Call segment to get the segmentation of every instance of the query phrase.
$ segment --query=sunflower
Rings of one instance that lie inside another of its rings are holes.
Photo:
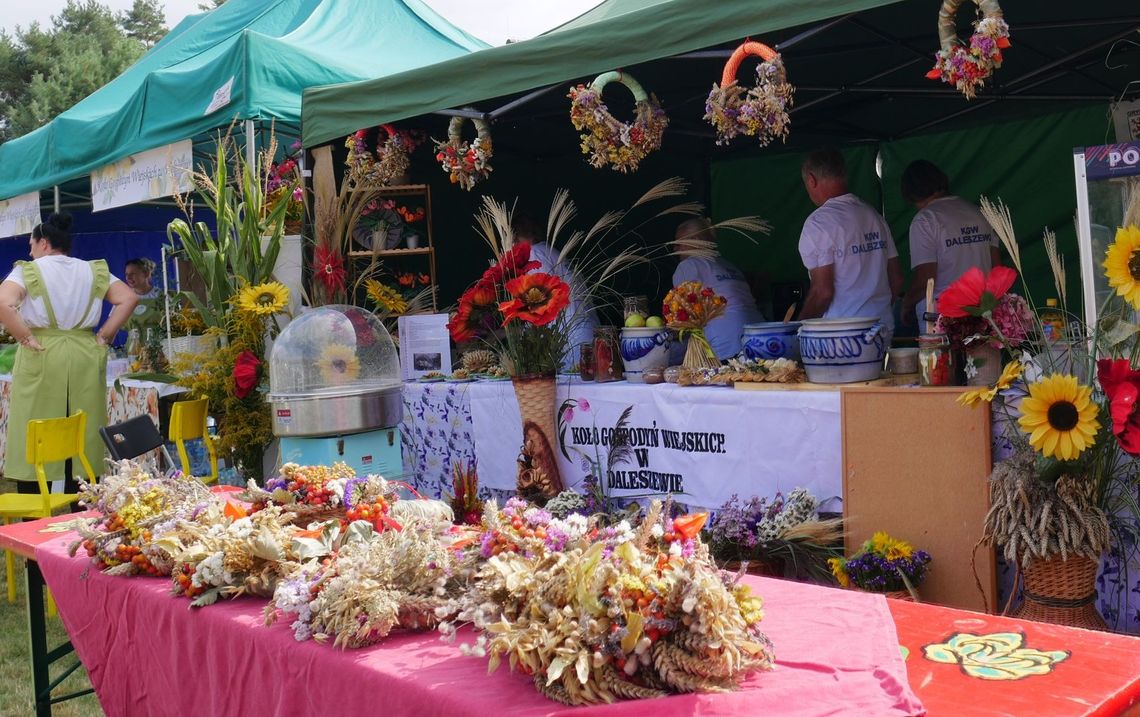
[[[286,308],[289,300],[289,289],[279,282],[274,281],[252,286],[248,285],[241,290],[237,297],[237,305],[240,310],[259,315],[269,315],[280,312]]]
[[[406,312],[408,308],[408,303],[398,291],[374,279],[369,279],[365,281],[366,294],[378,307],[396,315],[400,315]]]
[[[1110,287],[1115,288],[1117,294],[1125,299],[1135,308],[1140,308],[1140,245],[1140,227],[1130,226],[1126,228],[1118,228],[1113,244],[1108,247],[1103,265]]]
[[[538,326],[544,326],[554,321],[562,310],[568,305],[570,291],[568,285],[558,277],[543,273],[532,273],[516,277],[507,282],[505,288],[512,297],[511,301],[500,303],[499,308],[504,317],[503,326],[513,319],[517,318]]]
[[[1097,419],[1098,406],[1091,398],[1091,388],[1081,385],[1073,375],[1051,375],[1028,386],[1029,396],[1021,401],[1022,416],[1018,421],[1022,430],[1030,435],[1029,443],[1046,457],[1055,457],[1060,460],[1073,460],[1093,444],[1100,425]]]
[[[994,385],[968,391],[960,395],[957,400],[962,405],[968,407],[976,407],[981,401],[992,402],[997,393],[1010,387],[1022,374],[1023,369],[1021,363],[1015,360],[1007,363],[1003,369],[1002,373]]]
[[[846,561],[841,558],[828,558],[827,563],[840,586],[845,588],[850,585],[850,580],[846,568]]]
[[[317,363],[323,381],[328,385],[343,385],[351,382],[358,377],[360,370],[360,364],[354,348],[343,344],[331,343],[323,349]]]

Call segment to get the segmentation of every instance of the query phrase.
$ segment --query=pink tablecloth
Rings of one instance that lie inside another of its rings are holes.
[[[784,717],[851,715],[866,717],[926,714],[908,682],[893,620],[883,597],[749,577],[766,602],[765,628],[776,646],[777,664],[775,671],[753,676],[739,692],[720,695],[682,695],[659,700],[568,709],[539,695],[525,676],[510,673],[505,666],[488,678],[485,660],[462,656],[456,646],[440,642],[435,633],[398,635],[375,647],[347,652],[311,642],[297,643],[286,622],[268,628],[261,626],[262,600],[246,598],[191,611],[186,600],[168,596],[168,581],[151,578],[113,578],[88,569],[87,559],[66,557],[67,536],[38,546],[36,555],[71,639],[108,716],[129,715],[357,715],[471,717],[511,715],[652,715],[656,717],[778,714]]]

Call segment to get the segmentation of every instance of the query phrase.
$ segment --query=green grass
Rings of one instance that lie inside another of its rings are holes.
[[[26,587],[23,560],[17,557],[16,565],[18,593],[16,603],[7,602],[5,561],[0,560],[0,621],[0,710],[0,717],[21,717],[33,714],[34,704],[30,658],[30,646],[24,592]],[[53,717],[97,717],[103,714],[97,699],[92,693],[79,698],[53,705]],[[92,687],[84,668],[80,667],[52,692],[58,696]],[[48,619],[48,646],[49,650],[64,642],[68,637],[60,620],[58,616]],[[53,678],[74,664],[76,657],[73,652],[52,665],[51,674]]]

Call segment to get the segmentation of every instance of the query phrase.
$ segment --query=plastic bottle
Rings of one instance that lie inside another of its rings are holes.
[[[1039,315],[1045,340],[1049,342],[1055,342],[1063,340],[1065,337],[1066,321],[1063,313],[1058,307],[1058,300],[1055,298],[1050,298],[1046,300],[1046,308],[1040,311]]]

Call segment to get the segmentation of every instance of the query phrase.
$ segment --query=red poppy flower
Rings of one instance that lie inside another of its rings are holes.
[[[246,398],[258,383],[258,368],[261,362],[253,352],[247,350],[240,353],[237,358],[232,373],[235,385],[234,392],[235,397],[242,399]]]
[[[519,276],[507,282],[506,289],[513,299],[498,305],[504,316],[503,325],[516,318],[541,326],[551,323],[568,304],[570,291],[568,285],[558,277],[544,273],[538,272]]]
[[[461,303],[465,300],[471,304],[474,310],[494,310],[498,298],[494,285],[488,281],[481,279],[464,293],[460,300]]]
[[[481,325],[478,317],[474,315],[470,303],[461,302],[456,312],[451,318],[447,326],[452,339],[457,344],[462,344],[477,338]]]
[[[336,250],[330,247],[318,246],[314,253],[314,271],[316,278],[325,288],[328,293],[332,294],[337,293],[344,289],[346,276],[343,258]]]
[[[1097,362],[1098,378],[1109,401],[1109,406],[1113,424],[1113,431],[1121,448],[1131,455],[1140,455],[1140,413],[1136,410],[1140,394],[1140,371],[1133,370],[1128,359],[1107,360],[1103,359]]]
[[[423,286],[428,286],[431,282],[431,277],[427,274],[418,274],[416,278],[419,284]]]
[[[400,286],[405,287],[412,287],[415,280],[415,276],[411,273],[402,273],[397,276],[397,281]]]
[[[969,269],[942,293],[937,302],[937,311],[945,317],[958,318],[969,316],[980,316],[994,308],[1001,297],[1005,295],[1018,276],[1014,270],[1003,266],[993,268],[987,276],[977,266]]]
[[[538,268],[540,264],[536,261],[530,261],[531,249],[531,243],[523,241],[515,244],[500,257],[499,261],[484,273],[483,278],[496,285],[512,279]]]

